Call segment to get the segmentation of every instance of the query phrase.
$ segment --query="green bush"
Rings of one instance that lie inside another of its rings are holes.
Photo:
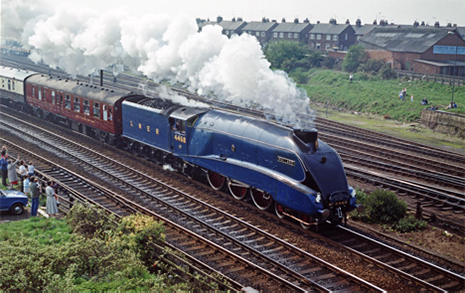
[[[401,219],[397,222],[392,225],[392,228],[395,230],[403,233],[408,232],[425,229],[428,225],[426,221],[421,220],[417,220],[413,215],[409,215],[408,217],[405,217]]]
[[[407,204],[397,198],[396,194],[390,191],[383,190],[377,189],[367,198],[366,203],[367,214],[374,223],[392,224],[397,221],[401,219],[406,215],[407,211]]]
[[[91,238],[96,236],[102,238],[105,231],[110,230],[116,228],[116,224],[114,216],[108,216],[103,209],[98,209],[92,206],[90,207],[83,206],[82,204],[75,204],[71,209],[66,218],[67,223],[71,226],[74,232],[84,236],[84,237]]]

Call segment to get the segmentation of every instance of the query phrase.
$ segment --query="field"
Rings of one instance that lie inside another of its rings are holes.
[[[371,114],[381,115],[385,118],[405,122],[414,122],[420,119],[421,110],[428,106],[421,105],[421,100],[426,97],[429,105],[433,105],[438,106],[440,110],[444,110],[446,106],[450,103],[452,95],[452,86],[433,82],[411,81],[404,79],[396,79],[384,80],[375,76],[371,76],[365,73],[355,73],[353,81],[349,83],[349,73],[340,72],[329,70],[320,70],[318,69],[307,72],[308,83],[298,85],[302,88],[306,90],[311,101],[326,103],[329,101],[330,105],[347,110]],[[455,87],[454,96],[454,101],[458,104],[458,109],[446,110],[451,112],[465,114],[465,87]],[[406,101],[399,100],[399,91],[404,88],[407,88]],[[410,96],[414,95],[414,101],[411,102]]]

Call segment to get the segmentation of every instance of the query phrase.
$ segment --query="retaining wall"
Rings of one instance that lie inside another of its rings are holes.
[[[463,138],[465,138],[465,115],[460,115],[443,111],[433,111],[428,109],[424,109],[421,114],[421,119],[420,123],[436,132],[439,132]]]

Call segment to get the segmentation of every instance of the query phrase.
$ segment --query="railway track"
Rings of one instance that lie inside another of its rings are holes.
[[[454,288],[455,284],[452,277],[446,277],[442,276],[441,278],[425,278],[425,280],[430,279],[432,279],[427,281],[429,281],[435,284],[430,284],[432,286],[431,287],[426,286],[425,288],[429,288],[429,290],[441,290],[444,288]],[[433,274],[434,270],[432,269],[422,269],[425,270],[429,270],[426,274],[427,276]],[[417,278],[413,280],[416,282],[422,283],[423,280],[421,278]],[[432,202],[434,202],[434,204],[437,204],[437,199],[432,199]],[[375,138],[373,138],[372,142],[380,142]],[[418,149],[414,147],[412,151],[418,152]],[[416,264],[412,266],[415,267],[420,267],[420,265]],[[443,179],[447,177],[448,178],[447,174],[445,174]],[[457,182],[460,183],[460,178],[459,176]],[[388,188],[397,188],[396,186],[392,187],[392,186]],[[375,183],[379,185],[383,183],[377,182],[378,183]],[[405,183],[395,183],[401,185]],[[460,188],[461,187],[459,183],[458,188]],[[440,286],[436,287],[435,283],[436,284]],[[369,180],[373,180],[372,178],[370,179],[366,179]],[[395,261],[394,265],[398,263],[396,262]],[[410,263],[409,267],[412,268]],[[401,192],[407,192],[405,190]],[[419,194],[422,192],[416,192]],[[440,199],[441,194],[438,198]],[[448,281],[448,280],[452,280],[453,281]],[[445,207],[446,209],[447,211],[447,207]],[[389,138],[386,139],[389,140]],[[409,193],[412,194],[414,193]]]
[[[308,290],[328,291],[339,290],[381,290],[381,289],[302,250],[262,230],[196,199],[190,195],[168,186],[119,162],[103,156],[63,139],[50,132],[45,131],[31,124],[9,120],[14,118],[2,114],[2,127],[23,136],[35,133],[34,143],[55,152],[75,165],[85,169],[87,173],[95,173],[123,189],[129,202],[135,201],[147,211],[156,211],[157,217],[169,225],[192,233],[199,236],[182,236],[178,230],[171,232],[167,229],[167,241],[178,248],[183,247],[184,252],[194,257],[200,257],[203,262],[216,267],[219,271],[233,279],[240,279],[247,275],[247,280],[255,288],[262,290],[291,290],[295,291]],[[207,242],[217,247],[206,248],[201,243]],[[221,250],[229,255],[216,255]],[[19,122],[22,127],[16,127]]]
[[[9,152],[35,162],[35,175],[39,180],[40,184],[45,187],[46,182],[53,180],[58,183],[58,193],[60,202],[59,209],[67,214],[74,204],[80,203],[84,205],[90,205],[95,208],[104,209],[108,216],[108,221],[112,221],[110,215],[114,215],[116,219],[120,219],[125,216],[135,213],[144,213],[145,211],[143,207],[126,199],[118,194],[70,170],[56,164],[46,159],[42,156],[25,149],[17,145],[13,142],[5,140],[0,141],[9,145]],[[173,267],[173,272],[185,280],[187,275],[189,282],[197,282],[198,286],[208,290],[224,290],[237,291],[243,289],[244,286],[224,275],[220,272],[200,261],[185,254],[178,248],[168,242],[158,247],[159,251],[164,251],[163,256],[160,261]],[[204,278],[192,278],[193,274]],[[188,268],[189,274],[186,273],[185,268]],[[172,251],[166,250],[167,247]]]

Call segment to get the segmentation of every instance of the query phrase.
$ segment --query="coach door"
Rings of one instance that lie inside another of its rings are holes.
[[[171,130],[171,148],[174,154],[182,156],[183,155],[187,155],[187,149],[186,126],[186,121],[181,119],[178,119],[170,118]]]

